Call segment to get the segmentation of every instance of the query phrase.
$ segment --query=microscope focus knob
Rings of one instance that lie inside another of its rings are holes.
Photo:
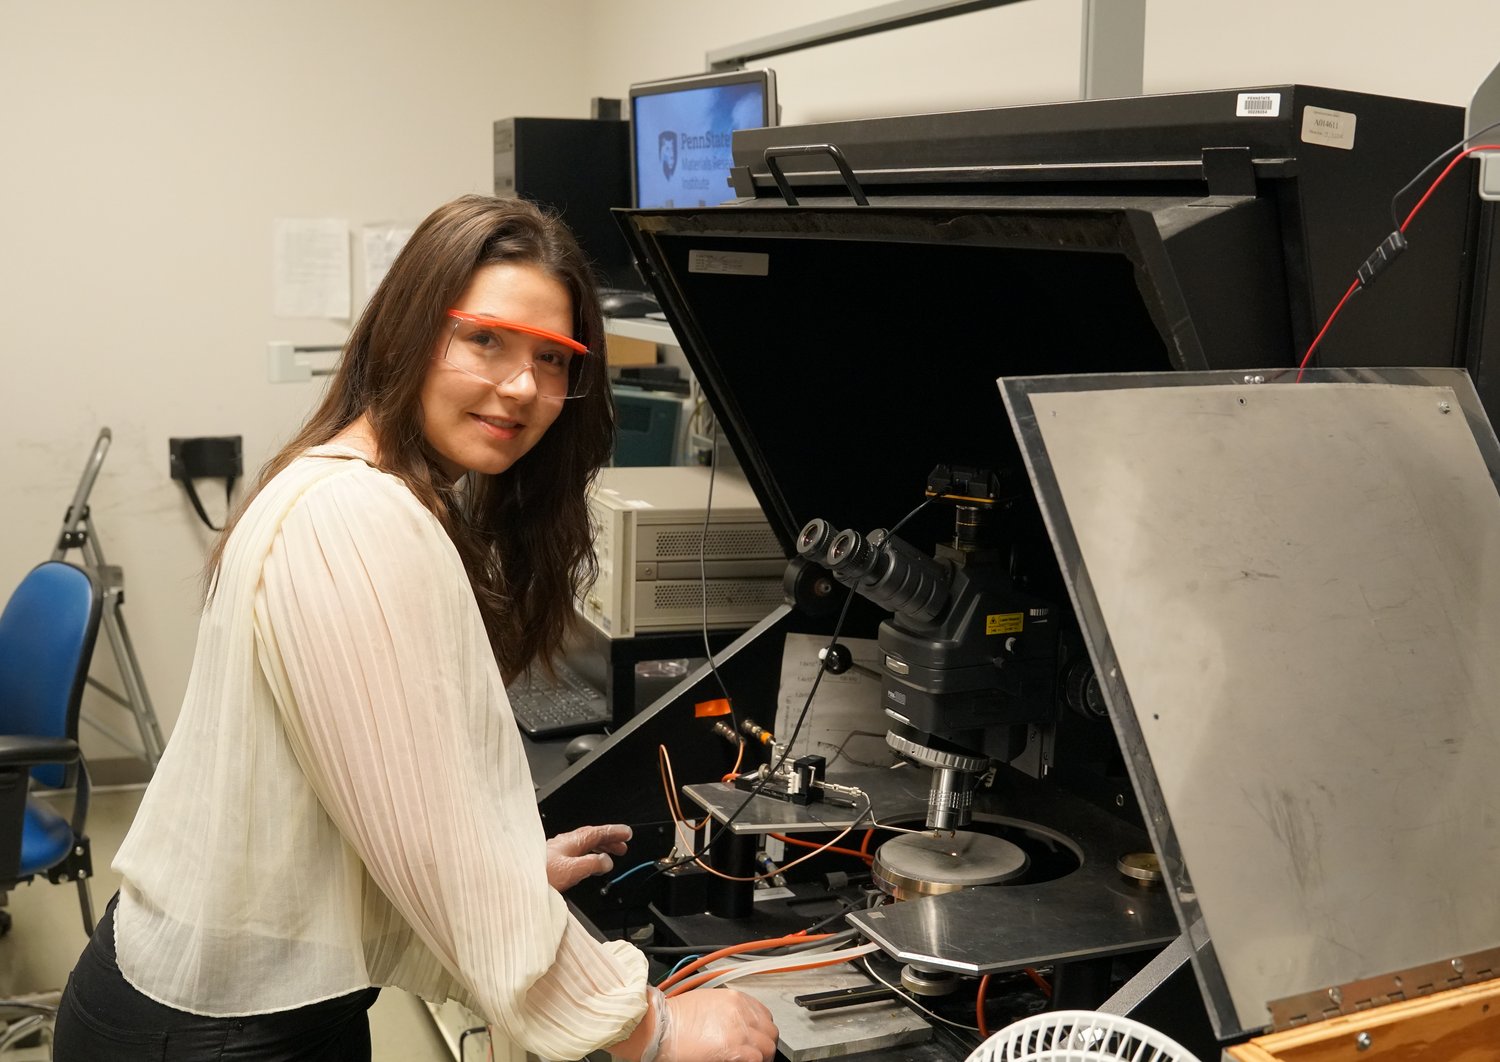
[[[921,764],[935,769],[979,773],[989,769],[990,757],[981,754],[934,748],[890,730],[886,735],[887,745],[896,752]]]
[[[1064,681],[1064,696],[1069,706],[1082,716],[1092,719],[1108,719],[1108,709],[1097,674],[1087,657],[1074,661],[1067,670]]]

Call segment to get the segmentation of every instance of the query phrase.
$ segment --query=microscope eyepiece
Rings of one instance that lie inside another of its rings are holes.
[[[829,544],[834,534],[832,525],[820,518],[814,518],[805,525],[799,533],[796,545],[798,555],[808,560],[821,564],[825,562]]]
[[[877,529],[864,536],[852,529],[845,529],[834,534],[828,521],[814,518],[803,527],[797,538],[797,551],[802,558],[823,565],[843,584],[852,588],[877,605],[921,623],[935,619],[947,602],[951,571],[946,565],[925,555],[883,529]]]
[[[834,536],[828,547],[826,564],[840,580],[849,583],[868,574],[876,558],[876,554],[869,541],[852,529],[845,529]]]

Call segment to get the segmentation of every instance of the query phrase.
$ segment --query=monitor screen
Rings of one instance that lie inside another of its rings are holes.
[[[768,70],[749,70],[680,78],[633,85],[630,89],[632,133],[632,181],[634,206],[646,208],[694,207],[715,205],[733,197],[728,182],[732,162],[731,135],[734,130],[775,125],[777,110],[774,73]]]

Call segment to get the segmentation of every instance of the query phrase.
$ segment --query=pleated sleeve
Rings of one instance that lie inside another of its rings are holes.
[[[645,958],[623,943],[599,944],[584,930],[546,880],[544,836],[524,753],[460,558],[440,525],[395,478],[363,466],[357,473],[332,477],[314,486],[288,514],[267,557],[256,602],[256,645],[296,756],[327,814],[395,912],[461,985],[475,1008],[512,1042],[546,1059],[572,1059],[629,1034],[645,1010]],[[366,948],[407,927],[370,925],[370,903],[364,903]]]

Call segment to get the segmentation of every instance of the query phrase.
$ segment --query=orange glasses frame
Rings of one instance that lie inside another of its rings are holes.
[[[486,315],[470,313],[453,309],[446,311],[449,317],[472,324],[488,325],[556,342],[579,354],[589,354],[588,348],[577,341],[562,334],[539,328]]]

